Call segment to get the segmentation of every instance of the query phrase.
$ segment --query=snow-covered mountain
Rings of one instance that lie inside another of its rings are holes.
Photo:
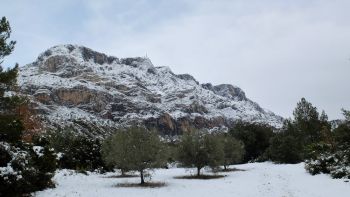
[[[40,55],[36,61],[21,68],[19,78],[19,84],[23,93],[30,95],[38,114],[50,125],[72,125],[83,132],[89,132],[93,134],[104,134],[112,127],[124,126],[135,122],[144,124],[148,127],[156,127],[164,134],[175,135],[187,131],[190,127],[205,128],[209,129],[232,126],[238,120],[250,122],[266,123],[279,128],[282,123],[282,118],[262,108],[256,103],[248,99],[240,88],[229,84],[213,85],[209,83],[205,84],[198,83],[191,75],[185,74],[176,75],[167,67],[155,67],[149,59],[141,57],[133,58],[119,58],[105,55],[82,46],[70,45],[60,45],[51,48]]]

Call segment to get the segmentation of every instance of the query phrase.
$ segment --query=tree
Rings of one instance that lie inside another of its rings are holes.
[[[302,161],[301,146],[298,140],[294,136],[290,135],[285,135],[281,133],[276,135],[271,139],[271,144],[268,150],[269,150],[269,155],[271,160],[278,163],[297,163]]]
[[[39,190],[41,190],[53,185],[51,178],[53,177],[56,166],[56,156],[52,150],[44,146],[35,146],[31,143],[23,143],[22,138],[22,133],[25,128],[22,122],[22,118],[20,112],[20,106],[25,99],[15,94],[17,88],[16,84],[17,80],[18,65],[11,69],[4,71],[2,66],[0,65],[0,156],[1,160],[0,165],[0,196],[25,196],[30,193]],[[10,37],[11,29],[8,21],[3,17],[0,22],[0,64],[3,64],[3,59],[13,51],[15,43],[15,41],[7,41]]]
[[[221,141],[223,145],[224,154],[223,165],[225,170],[226,170],[228,165],[236,164],[242,161],[244,153],[244,146],[243,142],[239,141],[233,137],[226,134],[225,134],[221,136]]]
[[[330,174],[334,178],[350,178],[350,168],[349,170],[350,162],[350,128],[349,119],[347,111],[343,109],[344,116],[346,120],[331,132],[326,127],[327,131],[322,131],[322,133],[327,133],[328,136],[330,136],[330,140],[325,139],[318,143],[313,144],[309,146],[309,156],[305,163],[305,169],[312,174],[325,173]]]
[[[13,115],[1,114],[0,117],[0,141],[5,141],[9,142],[14,143],[21,139],[21,138],[23,131],[24,128],[22,123],[20,120],[20,118]]]
[[[105,164],[102,159],[101,150],[102,143],[99,139],[95,139],[82,134],[72,128],[68,127],[60,128],[56,130],[47,132],[45,136],[40,135],[40,138],[44,138],[48,141],[48,145],[56,151],[60,155],[59,162],[59,167],[61,168],[78,170],[82,171],[89,170],[97,170],[106,169]]]
[[[346,121],[349,122],[350,122],[350,111],[348,110],[342,109],[342,111]]]
[[[251,160],[254,160],[260,157],[266,150],[269,146],[269,143],[270,139],[274,134],[273,135],[273,130],[270,126],[262,124],[254,123],[248,123],[238,122],[229,132],[233,137],[243,142],[244,144],[245,152],[243,160],[243,162],[247,162]]]
[[[7,71],[3,71],[3,69],[2,65],[4,57],[5,57],[11,54],[14,48],[14,46],[16,42],[14,41],[10,41],[8,42],[9,37],[10,39],[11,29],[9,23],[5,17],[2,17],[1,21],[0,22],[0,98],[1,98],[0,102],[2,111],[12,105],[11,100],[6,97],[5,96],[5,92],[14,89],[12,88],[16,85],[18,69],[18,65],[17,65],[12,69],[8,69]]]
[[[117,131],[117,133],[106,139],[106,140],[103,144],[103,157],[106,162],[115,166],[116,167],[120,167],[126,170],[132,170],[140,172],[141,184],[145,184],[144,177],[145,170],[164,166],[166,158],[163,151],[163,145],[158,135],[153,131],[149,131],[143,128],[139,127],[132,127],[126,129]]]
[[[280,163],[297,163],[302,161],[304,157],[304,149],[300,135],[292,120],[287,119],[283,122],[283,126],[270,140],[270,145],[265,154],[269,159],[275,162]]]
[[[212,168],[218,167],[223,162],[224,154],[222,143],[220,143],[220,139],[216,136],[212,134],[208,134],[204,132],[197,130],[192,130],[182,136],[181,141],[178,146],[178,159],[182,164],[183,166],[188,167],[197,167],[197,176],[200,176],[200,171],[203,167],[208,166]]]
[[[0,155],[2,160],[0,163],[0,196],[28,196],[24,195],[35,191],[42,190],[48,187],[55,186],[51,179],[53,176],[56,169],[57,159],[56,161],[57,156],[51,148],[43,144],[22,143],[19,141],[14,144],[12,144],[5,142],[0,142]]]
[[[316,107],[315,107],[309,102],[304,98],[302,98],[300,102],[298,102],[296,107],[293,113],[294,117],[295,125],[300,132],[301,135],[303,135],[303,139],[305,144],[306,145],[319,142],[320,140],[321,133],[320,133],[322,125],[320,120],[319,119],[319,114]],[[325,114],[323,114],[322,117],[323,121],[325,121]]]
[[[17,76],[18,70],[18,65],[11,69],[4,71],[2,65],[4,57],[10,55],[14,49],[15,41],[6,41],[10,38],[11,30],[9,23],[5,17],[2,17],[0,24],[0,140],[11,142],[16,142],[21,138],[22,132],[24,128],[20,120],[19,114],[17,112],[19,105],[22,100],[20,97],[9,94],[12,91],[16,89]]]
[[[0,64],[1,64],[4,57],[10,55],[12,52],[14,48],[14,46],[16,42],[14,41],[7,42],[7,38],[8,40],[10,37],[11,32],[11,28],[9,22],[6,18],[7,17],[2,17],[1,21],[0,22],[0,61],[1,59]]]
[[[350,111],[348,111],[344,109],[342,109],[343,115],[344,115],[345,121],[338,126],[338,127],[334,129],[333,134],[337,145],[339,146],[343,146],[345,145],[350,147]]]
[[[321,124],[325,126],[329,125],[328,119],[328,115],[326,114],[324,110],[322,110],[321,114],[319,119]]]
[[[103,159],[107,165],[116,167],[117,168],[121,170],[122,176],[124,176],[126,172],[130,171],[130,162],[131,158],[129,156],[131,150],[128,146],[130,142],[129,135],[126,131],[121,131],[117,132],[112,136],[106,139],[103,144],[102,149],[102,155]],[[120,158],[121,159],[116,159],[116,158]]]

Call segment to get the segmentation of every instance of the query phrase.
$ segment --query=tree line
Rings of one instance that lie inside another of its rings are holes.
[[[23,141],[23,133],[28,126],[22,113],[22,107],[26,105],[27,101],[24,97],[18,94],[17,80],[18,66],[17,64],[11,69],[4,70],[2,66],[3,60],[6,56],[10,55],[14,48],[16,42],[8,40],[11,34],[11,28],[7,19],[3,16],[0,21],[0,196],[21,196],[28,193],[50,187],[54,185],[51,179],[56,169],[56,165],[55,160],[56,156],[54,151],[48,147],[39,146],[34,144]]]

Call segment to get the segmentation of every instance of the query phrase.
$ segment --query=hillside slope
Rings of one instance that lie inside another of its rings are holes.
[[[112,127],[125,126],[135,122],[144,124],[148,127],[157,127],[164,135],[176,135],[186,131],[191,127],[212,129],[231,126],[236,121],[256,122],[268,124],[275,127],[280,127],[282,123],[282,118],[262,108],[256,103],[247,98],[243,90],[233,85],[223,84],[215,86],[209,83],[200,85],[191,75],[186,74],[176,75],[167,67],[155,67],[148,58],[119,58],[105,55],[82,46],[70,45],[60,45],[51,48],[40,55],[36,61],[20,68],[19,84],[23,93],[30,95],[38,114],[50,125],[73,125],[77,130],[95,135],[104,134]]]

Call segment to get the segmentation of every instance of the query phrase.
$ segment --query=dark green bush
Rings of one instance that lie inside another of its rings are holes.
[[[84,171],[86,170],[91,171],[99,169],[99,170],[103,170],[108,169],[102,159],[101,150],[102,145],[100,140],[92,138],[82,134],[72,131],[68,129],[58,130],[59,131],[50,132],[47,137],[48,142],[50,147],[54,149],[57,153],[59,157],[59,161],[58,162],[59,168],[64,169],[62,168]]]
[[[255,160],[262,156],[263,154],[269,146],[269,142],[271,137],[273,137],[274,133],[273,132],[273,128],[267,125],[255,123],[237,123],[229,132],[232,136],[238,140],[242,141],[244,144],[245,153],[243,158],[243,162],[247,162],[250,161]]]
[[[7,116],[9,115],[3,116],[5,115],[0,115],[0,141],[15,142],[19,141],[21,138],[23,129],[24,129],[23,125],[19,119],[17,118],[19,117],[11,116]]]
[[[19,196],[50,187],[55,186],[51,180],[54,174],[56,167],[56,156],[53,151],[46,147],[38,146],[34,146],[31,144],[18,144],[18,146],[14,146],[3,141],[0,145],[1,152],[5,152],[8,157],[10,158],[7,164],[0,169],[0,196]]]
[[[273,138],[271,138],[270,146],[267,151],[268,157],[273,161],[279,163],[298,163],[302,161],[303,161],[302,154],[301,155],[302,146],[300,142],[296,137],[290,135],[286,135],[283,133],[278,133],[280,134],[276,134]]]
[[[345,121],[332,131],[330,138],[333,140],[325,140],[329,143],[320,142],[309,147],[309,159],[305,163],[305,168],[312,174],[324,173],[328,173],[334,178],[350,178],[350,111],[343,110]]]
[[[323,173],[329,174],[334,178],[350,178],[350,146],[346,145],[348,146],[343,146],[333,151],[330,149],[327,151],[321,151],[318,153],[313,157],[312,158],[305,161],[305,169],[309,172],[314,175],[316,174]]]

